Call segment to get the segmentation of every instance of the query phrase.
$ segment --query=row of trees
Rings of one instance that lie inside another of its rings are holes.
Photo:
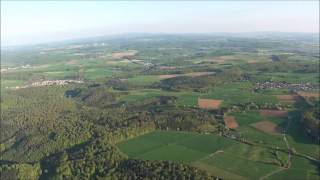
[[[307,133],[312,136],[318,141],[320,140],[319,133],[320,135],[320,103],[319,99],[313,99],[311,100],[312,101],[308,100],[309,103],[308,104],[303,111],[302,117],[302,121],[306,130]]]

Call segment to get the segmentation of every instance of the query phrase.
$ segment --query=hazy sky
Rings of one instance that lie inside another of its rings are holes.
[[[104,1],[66,1],[62,2],[56,1],[1,1],[1,41],[2,45],[9,45],[26,44],[60,40],[74,38],[134,32],[148,32],[179,33],[242,32],[265,31],[290,32],[319,32],[319,1],[309,1],[305,2],[291,1],[272,2],[264,1],[202,1],[198,2],[194,1],[153,1],[149,2],[145,1],[118,2]]]

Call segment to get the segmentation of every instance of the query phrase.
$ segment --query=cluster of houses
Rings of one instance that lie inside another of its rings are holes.
[[[260,83],[255,83],[257,84],[253,87],[254,91],[256,91],[262,89],[288,89],[295,92],[300,91],[311,90],[316,88],[315,86],[309,83],[289,84],[291,83],[281,82],[272,82],[266,81],[268,82]]]
[[[28,64],[27,65],[23,65],[19,67],[11,67],[5,68],[1,67],[1,72],[5,72],[11,70],[16,70],[22,68],[20,69],[25,69],[32,68],[32,66]]]
[[[14,87],[14,89],[19,89],[31,87],[49,86],[58,85],[60,86],[65,85],[72,83],[83,83],[83,81],[77,80],[45,80],[47,81],[33,82],[33,83],[29,85],[19,86]]]

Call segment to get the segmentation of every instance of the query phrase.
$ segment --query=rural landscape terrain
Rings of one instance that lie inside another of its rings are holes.
[[[302,33],[166,34],[131,34],[118,36],[107,36],[20,47],[5,47],[1,49],[1,135],[0,144],[1,158],[0,165],[1,179],[135,179],[197,179],[304,180],[320,180],[320,157],[319,134],[320,130],[319,75],[319,34]]]

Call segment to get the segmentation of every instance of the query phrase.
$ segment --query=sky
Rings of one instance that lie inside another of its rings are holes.
[[[139,33],[204,33],[229,32],[319,32],[319,1],[225,1],[122,1],[118,2],[112,1],[1,1],[1,46],[32,44],[70,39],[138,32]]]

